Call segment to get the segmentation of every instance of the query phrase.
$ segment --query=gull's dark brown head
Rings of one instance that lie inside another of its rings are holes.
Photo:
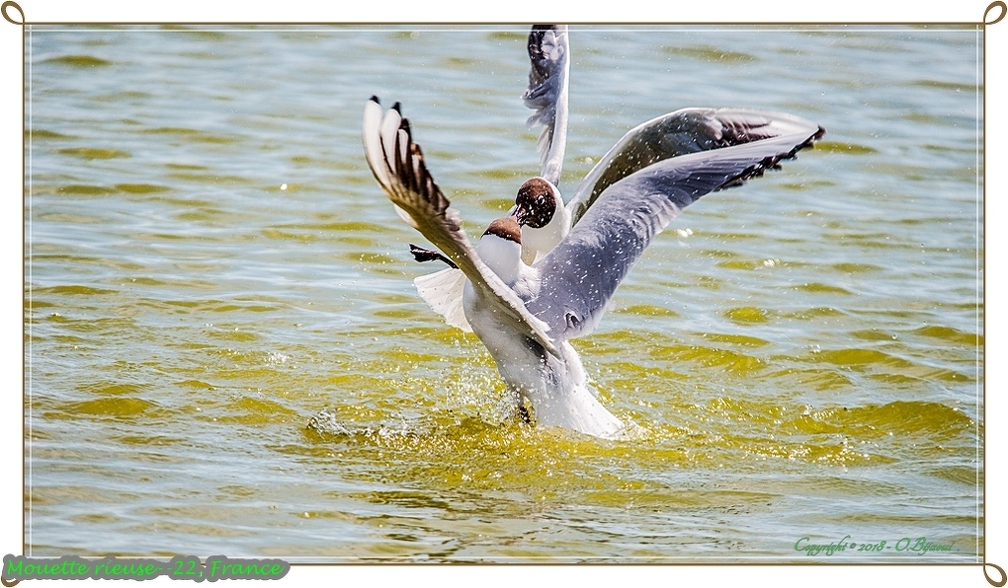
[[[558,204],[555,189],[549,182],[542,178],[537,177],[528,180],[519,188],[516,198],[516,207],[513,214],[519,225],[537,229],[545,227],[554,216]]]
[[[521,245],[521,228],[514,217],[509,216],[496,219],[490,224],[482,236],[491,234],[505,240],[514,242]]]

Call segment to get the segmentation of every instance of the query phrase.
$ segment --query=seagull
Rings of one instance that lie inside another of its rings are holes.
[[[507,214],[514,216],[523,230],[522,257],[529,266],[547,253],[568,233],[572,223],[569,212],[565,209],[558,187],[565,153],[568,115],[570,52],[567,25],[533,25],[527,41],[527,50],[530,62],[529,85],[522,97],[524,104],[535,112],[525,122],[529,125],[541,125],[542,129],[537,143],[541,167],[540,175],[525,182],[518,190],[515,206]]]
[[[558,187],[566,148],[570,54],[568,31],[566,25],[533,25],[526,41],[530,64],[529,83],[522,97],[526,106],[534,111],[526,124],[543,126],[537,144],[540,156],[541,174],[523,183],[508,214],[515,217],[522,230],[522,260],[531,266],[544,257],[569,233],[606,188],[632,173],[665,159],[782,136],[808,135],[819,129],[815,124],[786,114],[739,108],[684,108],[658,116],[631,129],[602,157],[579,184],[566,205]],[[413,282],[420,296],[451,326],[472,333],[461,303],[466,275],[443,255],[411,244],[410,249],[416,261],[443,261],[449,268],[416,277]]]
[[[515,217],[523,228],[522,257],[530,265],[554,247],[568,232],[572,223],[557,187],[561,174],[565,152],[568,114],[569,44],[566,25],[532,25],[527,41],[527,50],[530,63],[529,84],[522,96],[525,105],[535,111],[527,120],[528,125],[541,125],[542,129],[537,142],[541,168],[540,175],[525,182],[518,192],[515,206],[507,213]],[[416,277],[413,282],[418,292],[434,311],[444,317],[447,323],[466,332],[473,332],[463,312],[462,299],[465,275],[442,255],[410,244],[410,249],[417,262],[439,260],[448,264],[449,268]]]
[[[800,131],[664,159],[626,174],[597,193],[565,237],[542,258],[530,265],[522,259],[522,227],[514,215],[492,221],[474,248],[462,228],[461,218],[435,182],[398,102],[386,111],[374,95],[364,107],[363,136],[366,159],[373,174],[401,217],[425,237],[464,275],[461,309],[468,324],[487,348],[518,407],[529,404],[539,425],[565,428],[601,438],[621,438],[628,427],[600,403],[589,385],[581,360],[569,340],[591,333],[600,321],[616,289],[650,242],[681,210],[709,192],[736,185],[763,174],[819,139],[825,130],[804,120]]]

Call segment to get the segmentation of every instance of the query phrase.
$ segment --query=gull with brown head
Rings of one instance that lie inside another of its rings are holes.
[[[474,249],[461,227],[460,218],[433,179],[398,103],[386,111],[374,96],[365,106],[363,132],[366,157],[372,172],[403,219],[422,233],[462,274],[462,311],[468,324],[490,352],[507,387],[515,397],[531,405],[537,424],[571,429],[599,437],[614,438],[623,434],[625,424],[600,403],[587,382],[584,367],[569,340],[592,332],[601,319],[617,287],[654,237],[684,208],[712,191],[739,185],[772,169],[821,137],[824,129],[795,117],[785,117],[792,132],[659,160],[627,174],[590,197],[589,205],[557,245],[531,265],[523,259],[523,239],[526,228],[512,215],[493,221]],[[524,221],[536,220],[534,211],[521,213]]]
[[[517,192],[515,204],[507,214],[515,216],[522,229],[522,260],[531,266],[552,251],[581,219],[606,188],[641,169],[670,158],[780,137],[808,136],[819,129],[815,124],[786,114],[738,108],[685,108],[653,118],[628,131],[594,166],[578,185],[566,205],[558,187],[566,148],[570,63],[569,35],[566,25],[534,25],[528,35],[527,48],[530,65],[528,86],[522,97],[526,106],[534,111],[526,123],[543,127],[539,135],[540,175],[524,182]],[[414,284],[428,305],[451,325],[467,332],[472,331],[461,306],[465,275],[448,260],[437,252],[410,245],[416,261],[445,260],[449,268],[414,278]]]

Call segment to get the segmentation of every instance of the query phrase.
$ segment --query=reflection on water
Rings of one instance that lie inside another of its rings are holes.
[[[571,130],[562,188],[568,192],[626,128],[684,106],[744,106],[791,112],[827,127],[826,140],[766,177],[710,196],[689,209],[652,245],[620,289],[598,332],[575,343],[606,406],[640,428],[633,439],[610,442],[526,425],[510,415],[493,362],[475,337],[447,327],[414,293],[410,280],[427,269],[413,263],[406,246],[420,238],[391,211],[365,164],[359,135],[363,105],[371,94],[402,102],[433,173],[475,234],[511,203],[510,195],[539,165],[520,95],[527,80],[523,27],[99,28],[32,26],[30,32],[26,325],[30,459],[27,552],[169,556],[182,553],[276,556],[298,561],[394,560],[533,561],[796,561],[795,540],[851,535],[856,542],[921,535],[956,547],[924,556],[927,561],[980,562],[976,495],[980,476],[982,307],[977,155],[976,30],[956,29],[572,27]]]

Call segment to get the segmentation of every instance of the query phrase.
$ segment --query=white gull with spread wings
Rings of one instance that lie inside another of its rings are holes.
[[[625,425],[600,404],[588,384],[583,366],[569,339],[590,333],[601,319],[616,288],[650,242],[685,207],[710,192],[756,177],[820,138],[824,130],[802,120],[799,131],[740,144],[663,159],[629,173],[594,195],[576,224],[550,252],[530,266],[522,260],[521,227],[513,216],[493,221],[474,249],[461,227],[460,218],[429,173],[419,145],[413,142],[410,125],[402,116],[398,103],[386,112],[374,96],[365,106],[363,130],[366,157],[373,173],[402,218],[434,244],[465,276],[462,306],[468,324],[490,351],[509,390],[532,405],[538,424],[563,427],[605,438],[619,437]]]

